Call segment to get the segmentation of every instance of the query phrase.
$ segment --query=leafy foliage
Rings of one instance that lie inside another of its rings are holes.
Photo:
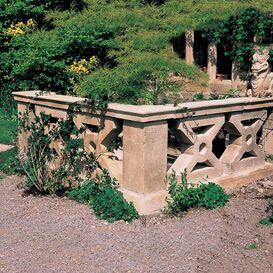
[[[99,166],[96,158],[94,154],[88,154],[84,151],[82,138],[80,140],[80,135],[84,132],[85,128],[78,129],[75,125],[73,121],[77,108],[73,107],[69,110],[67,119],[52,120],[52,116],[42,112],[34,117],[34,121],[30,122],[28,118],[31,106],[28,111],[20,116],[19,121],[19,128],[22,134],[27,130],[29,134],[27,149],[25,155],[20,157],[21,165],[28,178],[25,186],[29,190],[35,190],[43,194],[54,194],[58,192],[64,192],[67,188],[71,188],[72,183],[83,184],[78,188],[67,191],[68,197],[82,203],[89,203],[97,217],[112,222],[118,220],[131,221],[139,216],[132,203],[128,203],[124,198],[122,193],[118,191],[118,184],[116,179],[111,178],[107,170],[103,170],[101,175],[94,175]],[[83,183],[83,179],[81,175],[84,172],[88,180]]]
[[[235,60],[238,66],[241,70],[240,76],[244,79],[248,79],[251,65],[252,56],[254,52],[253,44],[256,43],[261,44],[265,42],[269,43],[273,42],[272,32],[273,26],[273,18],[271,13],[262,12],[251,7],[237,15],[231,16],[229,20],[222,22],[218,27],[209,29],[207,32],[208,37],[212,40],[223,45],[224,45],[225,55],[230,57],[231,60]],[[270,56],[272,57],[273,51],[271,50]],[[256,41],[254,41],[254,36],[256,37]]]
[[[261,220],[260,219],[260,224],[265,225],[272,225],[273,223],[273,215],[272,215],[268,217]]]
[[[265,225],[273,225],[273,206],[271,203],[267,209],[267,212],[269,212],[269,216],[261,220],[260,219],[260,224]]]
[[[17,175],[21,175],[25,174],[20,161],[18,154],[17,148],[16,147],[4,152],[1,152],[0,155],[0,171],[8,175],[12,175],[16,174]]]
[[[248,244],[245,248],[248,250],[256,250],[257,248],[257,244],[255,243],[252,243]]]
[[[178,182],[175,172],[173,172],[169,177],[169,187],[168,191],[169,195],[169,199],[167,201],[168,204],[166,208],[167,213],[175,214],[175,215],[194,207],[203,207],[207,209],[214,209],[218,207],[224,207],[226,203],[229,199],[227,194],[224,192],[223,188],[218,185],[214,183],[210,182],[206,184],[201,183],[200,185],[189,184],[187,178],[187,172],[181,173],[181,183]]]
[[[14,135],[16,131],[17,125],[17,121],[12,116],[5,114],[1,114],[0,112],[0,143],[5,144],[13,144]]]
[[[42,112],[38,115],[36,115],[33,122],[30,122],[28,118],[29,111],[31,111],[31,107],[25,114],[20,114],[19,123],[19,129],[21,133],[28,131],[29,136],[27,149],[20,159],[24,171],[28,178],[26,186],[29,189],[35,188],[38,191],[43,194],[52,194],[63,189],[64,183],[68,184],[72,183],[72,179],[79,180],[79,176],[83,166],[87,167],[87,171],[93,172],[93,168],[96,168],[96,162],[91,162],[92,156],[89,157],[83,150],[83,144],[79,137],[81,130],[78,130],[73,121],[74,114],[74,110],[68,111],[68,117],[66,120],[60,119],[56,122],[52,122],[52,117]],[[61,158],[58,153],[61,153]]]
[[[223,99],[234,98],[239,97],[238,92],[239,94],[239,90],[235,89],[229,89],[226,95],[222,95],[215,92],[210,93],[208,96],[204,96],[206,95],[202,92],[199,92],[195,93],[193,97],[192,96],[193,101],[211,100],[218,100]]]
[[[177,92],[183,87],[170,80],[172,74],[181,76],[182,80],[190,79],[202,85],[207,84],[207,76],[196,67],[187,65],[173,50],[172,40],[182,35],[188,29],[192,28],[206,32],[208,38],[224,45],[226,54],[233,60],[237,60],[248,76],[250,57],[252,53],[252,41],[249,41],[251,34],[259,33],[258,42],[266,40],[272,29],[272,17],[269,12],[273,9],[272,1],[268,0],[256,1],[222,1],[210,0],[198,1],[188,0],[184,1],[170,0],[106,0],[50,1],[24,0],[12,1],[1,0],[0,5],[0,108],[12,108],[11,92],[15,90],[28,90],[32,89],[51,90],[66,94],[73,94],[86,96],[92,100],[104,102],[108,100],[136,104],[154,104],[177,101]],[[88,73],[76,73],[70,69],[72,64],[87,61],[94,56],[98,61],[98,65]],[[31,28],[18,35],[10,35],[8,31],[12,25],[27,25],[30,19],[35,23],[35,28]]]
[[[93,210],[95,214],[98,218],[113,222],[118,220],[122,220],[130,222],[134,219],[138,218],[138,214],[132,203],[128,203],[124,198],[122,193],[118,189],[118,185],[116,180],[111,178],[107,170],[103,170],[102,175],[96,177],[88,181],[84,182],[84,184],[78,188],[67,192],[67,196],[71,199],[75,200],[82,203],[89,203]]]

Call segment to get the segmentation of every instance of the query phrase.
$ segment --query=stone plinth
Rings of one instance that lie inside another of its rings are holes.
[[[206,179],[218,182],[227,188],[252,181],[251,177],[259,179],[273,173],[272,164],[265,162],[265,153],[273,153],[272,118],[273,98],[260,99],[256,98],[236,98],[221,100],[182,103],[176,106],[170,105],[149,106],[145,105],[140,106],[117,104],[109,104],[107,109],[103,112],[95,110],[84,98],[80,98],[50,94],[42,94],[35,91],[28,92],[13,92],[14,97],[18,104],[18,109],[21,114],[26,112],[27,106],[31,105],[29,115],[31,121],[34,114],[38,116],[41,112],[50,113],[55,118],[66,118],[68,109],[74,105],[81,105],[81,111],[77,112],[74,118],[75,125],[80,129],[83,125],[87,128],[83,136],[85,151],[97,155],[100,167],[109,169],[110,174],[118,179],[121,185],[120,189],[124,194],[125,198],[134,203],[140,214],[148,214],[158,211],[164,207],[166,195],[165,177],[174,170],[179,178],[181,172],[187,169],[189,181],[195,182]],[[24,153],[27,144],[28,132],[21,132],[19,138],[20,152]],[[121,146],[113,151],[109,149],[117,138],[121,139]],[[59,151],[57,143],[53,143]]]

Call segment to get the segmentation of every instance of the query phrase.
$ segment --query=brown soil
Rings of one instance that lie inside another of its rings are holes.
[[[235,194],[226,207],[214,210],[192,210],[181,218],[169,218],[164,216],[144,217],[129,224],[122,222],[111,224],[97,219],[91,214],[88,206],[62,198],[42,197],[29,195],[22,196],[23,190],[16,186],[23,179],[13,175],[0,181],[0,272],[7,273],[14,272],[31,273],[72,272],[103,272],[108,273],[115,272],[120,273],[124,272],[189,273],[251,273],[273,273],[273,226],[263,226],[259,224],[259,220],[267,215],[266,210],[269,202],[262,197],[269,191],[265,189],[258,189],[255,185],[254,190],[248,187]],[[257,249],[246,249],[251,244],[255,244]]]

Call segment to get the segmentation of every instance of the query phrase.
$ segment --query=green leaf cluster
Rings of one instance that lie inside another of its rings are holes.
[[[172,80],[172,75],[180,75],[183,81],[191,80],[202,85],[207,83],[208,77],[195,66],[188,65],[174,52],[172,42],[174,38],[179,37],[188,29],[193,29],[205,31],[210,39],[216,41],[224,45],[226,53],[232,59],[236,59],[248,72],[252,46],[248,38],[254,33],[258,33],[261,41],[272,31],[272,17],[269,12],[273,10],[273,4],[271,0],[254,1],[226,0],[227,1],[207,0],[198,1],[190,0],[181,1],[173,0],[98,0],[74,1],[0,0],[0,84],[1,88],[0,97],[0,108],[4,108],[10,105],[11,92],[15,90],[26,90],[35,89],[56,91],[60,93],[85,96],[94,101],[110,101],[134,104],[162,104],[179,99],[179,92],[183,86]],[[72,62],[87,59],[93,56],[99,60],[99,65],[88,75],[77,75],[69,70]],[[37,23],[37,28],[26,34],[11,37],[5,33],[12,23],[25,22],[29,19],[34,19]],[[235,44],[234,48],[229,45]]]
[[[49,114],[42,112],[37,115],[30,105],[25,113],[20,113],[19,122],[19,130],[21,134],[28,133],[28,144],[24,153],[20,157],[21,166],[28,177],[26,187],[29,190],[35,190],[42,194],[54,194],[57,192],[62,191],[74,181],[81,181],[80,175],[84,169],[88,174],[93,172],[97,167],[97,163],[95,159],[84,151],[83,146],[83,140],[79,137],[85,128],[77,128],[73,121],[76,109],[69,109],[67,120],[61,119],[56,120]],[[29,113],[31,110],[34,116],[34,121],[29,121]],[[73,104],[71,107],[74,108]]]
[[[138,213],[132,203],[128,203],[124,198],[122,193],[118,190],[118,186],[117,181],[110,176],[107,170],[104,169],[101,175],[97,176],[94,178],[83,183],[83,185],[78,188],[70,190],[66,193],[69,198],[81,203],[89,203],[94,213],[98,218],[106,220],[109,222],[113,222],[119,220],[123,220],[127,222],[130,222],[138,217]]]
[[[168,178],[169,187],[168,189],[169,197],[167,200],[167,206],[165,210],[168,213],[177,215],[182,212],[186,211],[191,208],[198,207],[203,207],[207,209],[214,209],[220,207],[224,207],[227,202],[228,202],[229,198],[222,187],[214,183],[210,182],[206,184],[202,183],[197,185],[195,184],[190,184],[187,179],[187,172],[181,173],[181,183],[179,183],[174,171]]]

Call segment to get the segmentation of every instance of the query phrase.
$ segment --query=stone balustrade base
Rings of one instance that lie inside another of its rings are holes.
[[[245,174],[241,173],[235,173],[231,175],[225,175],[216,179],[214,179],[214,182],[217,183],[226,189],[230,189],[252,183],[259,180],[265,179],[273,175],[273,163],[271,163],[267,162],[263,168],[261,168],[251,171],[246,171]]]
[[[143,194],[121,188],[119,190],[122,192],[126,200],[133,203],[135,207],[140,215],[148,215],[158,213],[166,206],[167,191],[165,190],[160,191],[148,194]]]

